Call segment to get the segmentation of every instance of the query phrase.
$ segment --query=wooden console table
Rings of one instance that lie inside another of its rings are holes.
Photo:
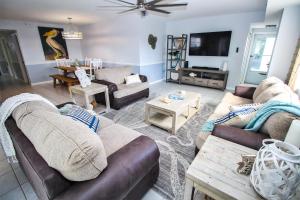
[[[200,86],[213,88],[218,89],[225,90],[226,88],[228,77],[229,72],[228,71],[216,70],[203,69],[191,68],[182,68],[180,74],[180,83],[182,83]],[[193,73],[197,75],[194,77],[192,77],[188,74],[190,74]]]

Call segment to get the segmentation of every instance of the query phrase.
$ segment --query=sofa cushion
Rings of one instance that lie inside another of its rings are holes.
[[[275,84],[268,88],[264,91],[259,94],[254,100],[255,103],[264,103],[270,100],[276,100],[283,101],[291,103],[297,103],[298,101],[298,96],[294,93],[292,91],[287,85],[278,83],[279,84]]]
[[[138,132],[121,125],[117,124],[114,124],[110,126],[105,128],[100,129],[98,132],[103,143],[106,153],[107,157],[114,153],[120,149],[124,146],[132,141],[138,137],[142,135],[142,134]]]
[[[209,120],[214,120],[219,118],[229,113],[230,112],[230,108],[231,106],[248,104],[252,103],[252,100],[236,96],[229,92],[225,94],[221,102],[219,103],[214,112],[209,118]]]
[[[92,180],[83,182],[79,184],[73,184],[70,189],[58,196],[55,200],[119,200],[123,199],[126,200],[141,199],[140,197],[136,198],[131,198],[126,195],[137,187],[143,190],[151,186],[143,181],[153,168],[153,167],[157,166],[159,157],[159,151],[155,142],[147,136],[140,136],[113,154],[108,159],[108,167],[100,176],[100,177]],[[153,173],[153,178],[155,182],[157,176]]]
[[[114,124],[115,124],[113,120],[107,118],[100,115],[98,117],[100,121],[100,129],[102,129],[110,126]],[[99,132],[99,129],[98,130]]]
[[[132,71],[132,68],[129,66],[125,66],[127,67],[119,67],[107,68],[99,69],[95,71],[95,75],[97,80],[104,80],[113,83],[117,84],[121,84],[124,83],[126,77],[130,75]]]
[[[236,96],[233,94],[229,92],[227,92],[224,96],[222,100],[222,103],[224,103],[224,102],[230,105],[237,105],[250,104],[254,102],[250,99],[244,98],[237,96]]]
[[[121,84],[117,85],[118,87],[118,91],[113,92],[114,98],[120,98],[134,94],[144,90],[150,87],[148,82],[144,82],[142,83],[136,83],[127,85],[125,84]]]
[[[49,104],[42,101],[32,101],[24,103],[17,107],[13,113],[12,112],[13,117],[16,121],[21,119],[22,118],[26,115],[36,110],[43,110],[51,112],[58,114],[59,114],[59,110],[57,108],[50,105]]]
[[[270,116],[266,122],[264,124],[259,131],[265,134],[270,136],[271,138],[281,140],[283,141],[285,138],[291,124],[293,120],[298,119],[300,118],[290,113],[284,112],[279,112]]]
[[[68,117],[55,113],[44,110],[36,110],[30,113],[24,112],[23,104],[14,110],[13,116],[17,125],[34,146],[37,151],[47,163],[51,167],[57,170],[66,178],[73,181],[82,181],[92,179],[97,177],[107,165],[106,154],[101,139],[96,134],[92,134],[90,129],[83,124],[75,121]],[[20,118],[15,118],[15,116],[20,116],[20,115],[24,116]]]
[[[264,91],[268,88],[274,85],[279,83],[282,84],[284,83],[279,79],[275,77],[270,77],[266,79],[261,82],[258,86],[254,92],[253,97],[254,102],[256,98]]]

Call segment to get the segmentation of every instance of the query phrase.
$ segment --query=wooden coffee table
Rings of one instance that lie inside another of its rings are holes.
[[[200,107],[200,93],[190,92],[186,91],[186,93],[183,100],[171,100],[171,103],[165,103],[160,100],[169,95],[161,96],[149,101],[145,105],[145,122],[159,127],[165,129],[174,134],[175,134],[178,129],[195,114],[199,111]],[[177,92],[172,92],[173,94]]]

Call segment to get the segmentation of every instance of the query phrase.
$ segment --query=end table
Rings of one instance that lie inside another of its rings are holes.
[[[70,92],[70,96],[73,102],[76,103],[75,98],[74,100],[73,94],[78,94],[84,96],[85,104],[86,108],[88,108],[90,104],[89,97],[90,96],[92,96],[96,94],[104,92],[105,93],[106,109],[106,113],[109,112],[110,108],[110,104],[108,91],[108,87],[105,85],[100,84],[96,83],[90,83],[92,84],[84,88],[79,85],[71,86],[69,90]]]

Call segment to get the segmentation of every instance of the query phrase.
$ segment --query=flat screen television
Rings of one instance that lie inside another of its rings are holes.
[[[194,33],[190,34],[189,55],[192,56],[228,56],[229,49],[230,45],[231,35],[232,31],[225,31],[221,32],[216,32],[198,33]]]

